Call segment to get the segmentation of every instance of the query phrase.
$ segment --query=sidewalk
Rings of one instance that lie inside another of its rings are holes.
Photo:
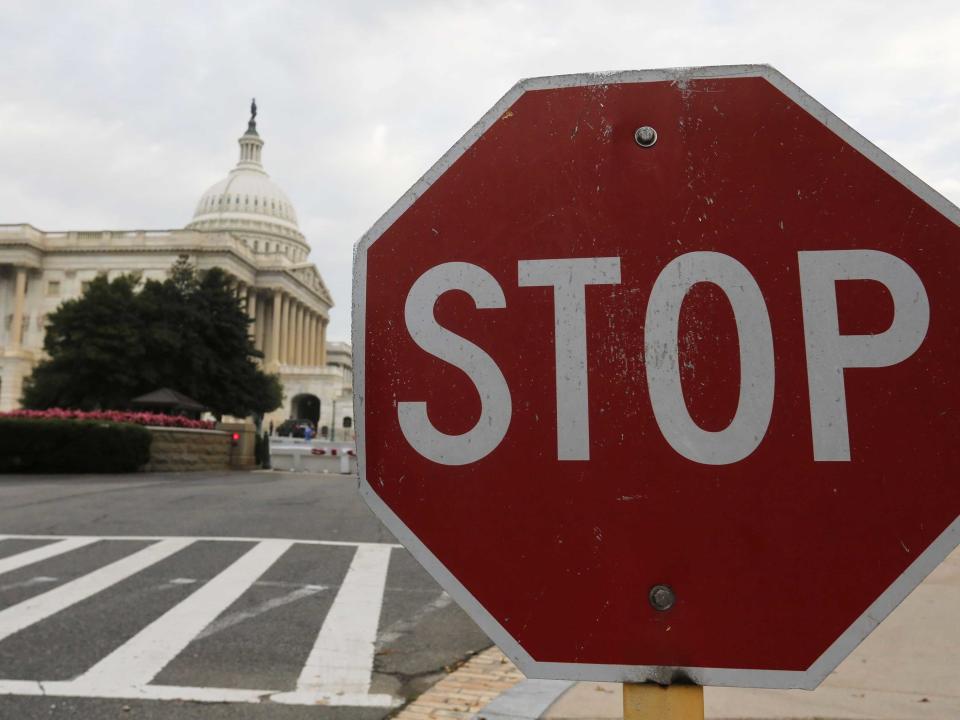
[[[960,718],[960,549],[930,575],[815,691],[709,688],[705,690],[706,717],[715,720],[947,720]],[[604,720],[622,717],[621,686],[613,683],[522,680],[522,676],[495,647],[472,659],[398,714],[398,720]]]

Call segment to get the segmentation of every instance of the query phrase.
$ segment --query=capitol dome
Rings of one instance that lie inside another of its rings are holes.
[[[251,106],[251,116],[246,133],[239,138],[240,156],[237,164],[227,177],[216,183],[203,193],[187,229],[211,232],[230,232],[244,239],[249,247],[257,253],[282,253],[296,262],[305,260],[310,248],[299,228],[295,211],[288,197],[270,178],[260,161],[263,142],[256,129],[256,103]]]

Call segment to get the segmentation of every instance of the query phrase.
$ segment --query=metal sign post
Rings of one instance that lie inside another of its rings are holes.
[[[703,687],[694,685],[677,685],[662,686],[652,683],[623,683],[623,712],[624,720],[704,720],[705,715]]]

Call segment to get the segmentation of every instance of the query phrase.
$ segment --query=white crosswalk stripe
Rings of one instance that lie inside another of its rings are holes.
[[[0,611],[0,640],[71,606],[172,555],[192,543],[192,539],[169,539],[161,541],[70,582]]]
[[[198,634],[236,599],[293,544],[289,541],[264,541],[259,543],[225,570],[197,590],[77,679],[75,683],[95,689],[117,685],[135,688],[147,684]]]
[[[98,539],[94,537],[71,537],[0,559],[0,575],[15,570],[93,543]]]
[[[357,549],[342,585],[330,610],[299,678],[296,692],[274,696],[273,701],[295,704],[308,704],[329,703],[335,698],[368,696],[378,620],[379,620],[390,554],[390,546],[367,546]]]
[[[387,544],[263,539],[184,537],[125,537],[118,540],[153,541],[148,546],[68,582],[0,610],[0,641],[115,585],[197,542],[244,542],[253,546],[210,580],[199,584],[190,594],[72,680],[0,680],[0,694],[174,700],[201,702],[261,702],[265,700],[290,704],[390,707],[399,703],[394,696],[370,692],[376,640],[392,549],[399,546]],[[295,545],[354,546],[353,557],[301,672],[294,692],[268,689],[156,685],[152,681]],[[0,539],[47,539],[52,543],[0,559],[0,575],[102,541],[118,541],[115,537],[82,537],[2,535]]]

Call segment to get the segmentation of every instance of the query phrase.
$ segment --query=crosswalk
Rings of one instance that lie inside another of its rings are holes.
[[[94,607],[115,608],[125,600],[114,598],[114,605],[96,602],[104,596],[191,551],[199,553],[218,543],[221,553],[230,551],[229,563],[208,579],[170,578],[159,587],[176,589],[179,600],[155,615],[77,675],[68,678],[4,678],[0,669],[0,695],[27,695],[252,703],[268,701],[298,705],[324,705],[389,708],[399,703],[392,694],[371,691],[376,646],[392,550],[400,546],[390,544],[262,538],[110,536],[0,535],[0,655],[5,644],[57,618],[69,620],[71,610]],[[255,614],[327,592],[333,595],[297,678],[284,688],[218,687],[164,683],[157,678],[211,635],[226,635]],[[278,564],[289,560],[292,553],[314,552],[318,563],[331,548],[352,553],[338,585],[284,583],[265,579]],[[95,549],[110,547],[106,562],[64,581],[45,575],[43,569],[56,560],[89,563]],[[292,592],[257,605],[253,610],[232,610],[257,587],[272,585],[292,587]],[[156,596],[157,589],[139,589],[137,603]],[[6,604],[5,588],[15,588],[12,604]],[[102,622],[109,624],[113,610],[102,610]],[[118,543],[125,553],[113,560]],[[21,580],[3,585],[13,575]],[[17,551],[27,540],[32,546]]]

